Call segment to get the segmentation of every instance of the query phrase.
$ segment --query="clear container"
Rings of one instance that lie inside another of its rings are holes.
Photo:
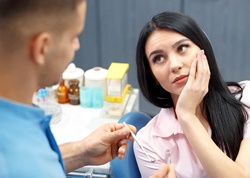
[[[45,113],[45,115],[52,115],[52,117],[50,123],[51,124],[55,124],[60,122],[62,118],[62,110],[60,105],[56,103],[44,102],[46,103],[41,103],[39,104],[39,108],[43,109]]]

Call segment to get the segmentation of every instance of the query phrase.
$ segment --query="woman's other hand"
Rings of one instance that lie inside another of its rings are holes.
[[[176,174],[175,172],[174,165],[172,164],[163,164],[162,167],[151,176],[149,177],[152,178],[176,178]]]

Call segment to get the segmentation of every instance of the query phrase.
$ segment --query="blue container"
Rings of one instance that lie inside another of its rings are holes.
[[[88,108],[92,107],[92,96],[91,92],[92,88],[90,87],[81,87],[80,90],[80,105],[83,107]]]
[[[92,90],[92,107],[95,108],[101,108],[103,107],[104,97],[104,95],[103,97],[104,93],[103,88],[99,87],[93,87]]]

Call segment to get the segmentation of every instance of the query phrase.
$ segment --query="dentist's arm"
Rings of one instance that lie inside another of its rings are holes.
[[[81,141],[68,143],[60,145],[60,148],[64,162],[66,170],[66,172],[70,172],[81,167],[88,165],[99,165],[104,164],[112,160],[118,156],[122,160],[126,155],[126,151],[128,147],[127,139],[133,141],[133,138],[131,137],[130,130],[132,130],[135,134],[136,130],[135,126],[128,125],[129,129],[122,124],[116,123],[111,124],[106,124],[102,126],[97,129],[87,137]]]

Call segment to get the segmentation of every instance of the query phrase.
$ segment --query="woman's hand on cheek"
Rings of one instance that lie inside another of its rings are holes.
[[[196,110],[196,109],[202,101],[205,95],[207,94],[208,90],[208,86],[210,78],[210,71],[206,56],[205,57],[204,50],[202,50],[198,52],[197,58],[195,58],[191,66],[188,80],[181,93],[178,99],[176,106],[176,114],[195,114]]]

